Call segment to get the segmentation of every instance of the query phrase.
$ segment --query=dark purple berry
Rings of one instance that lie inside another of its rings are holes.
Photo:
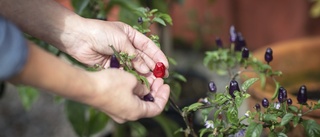
[[[255,106],[256,111],[260,111],[261,109],[260,104],[258,102]]]
[[[243,48],[246,47],[246,42],[241,33],[239,32],[238,31],[235,45],[235,51],[242,51]]]
[[[244,59],[248,59],[249,55],[249,51],[248,48],[244,47],[242,50],[242,58]]]
[[[293,103],[291,98],[289,98],[288,100],[287,98],[287,103],[288,105],[292,105],[292,103]]]
[[[208,84],[208,87],[209,91],[215,93],[217,90],[217,88],[214,82],[212,81],[211,80]]]
[[[263,102],[261,103],[264,108],[270,107],[269,106],[269,102],[267,98],[265,98],[261,101]]]
[[[299,90],[298,92],[297,99],[299,104],[305,104],[307,101],[307,89],[305,85],[302,85]]]
[[[149,93],[143,97],[143,100],[146,101],[154,102],[154,98],[151,93]]]
[[[120,64],[116,56],[114,55],[112,55],[111,58],[110,63],[110,67],[113,68],[119,68],[120,66]]]
[[[142,17],[139,17],[138,19],[138,23],[141,24],[143,23],[143,21]]]
[[[265,54],[265,61],[269,64],[273,59],[273,52],[271,48],[267,48]]]
[[[97,17],[96,19],[100,20],[107,21],[107,18],[105,17]]]
[[[230,41],[233,43],[235,43],[237,38],[237,34],[234,26],[232,25],[229,30],[230,37]]]
[[[280,87],[278,91],[278,101],[281,103],[285,102],[287,98],[287,92],[285,88],[281,87]]]
[[[215,41],[217,46],[220,48],[224,47],[223,46],[223,44],[221,38],[217,37],[216,37]]]
[[[240,91],[238,82],[234,80],[233,79],[230,83],[229,88],[229,93],[233,99],[234,98],[235,98],[234,92],[236,91]]]

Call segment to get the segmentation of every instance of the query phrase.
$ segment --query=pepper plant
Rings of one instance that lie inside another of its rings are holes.
[[[314,119],[305,119],[304,116],[310,112],[320,108],[320,100],[316,103],[307,103],[307,86],[301,85],[296,99],[287,98],[287,90],[277,81],[277,77],[282,75],[281,71],[273,70],[269,64],[276,58],[273,58],[273,52],[271,48],[266,49],[264,58],[265,62],[260,61],[254,57],[250,52],[241,33],[236,32],[235,27],[231,25],[230,30],[230,45],[223,45],[220,38],[216,39],[217,50],[209,51],[205,52],[204,64],[207,68],[219,74],[228,76],[230,80],[226,85],[225,89],[217,89],[216,85],[213,80],[208,83],[208,91],[206,97],[199,99],[199,101],[181,109],[176,106],[176,108],[183,118],[186,124],[186,128],[182,128],[177,132],[183,132],[186,137],[191,136],[196,137],[201,136],[218,137],[233,136],[260,137],[264,129],[268,129],[270,137],[274,137],[278,136],[285,137],[287,133],[299,125],[303,125],[305,132],[305,136],[315,137],[320,135],[320,125]],[[275,85],[274,94],[272,98],[265,98],[256,104],[254,110],[249,110],[244,114],[239,114],[239,109],[243,102],[250,97],[248,90],[255,82],[260,81],[260,85],[264,88],[267,78],[271,78]],[[195,131],[192,120],[192,115],[196,112],[201,112],[203,120],[203,126],[199,132]],[[255,73],[259,77],[245,77],[243,73]],[[300,108],[292,105],[293,102],[300,103]],[[309,109],[305,113],[303,110],[304,107]]]

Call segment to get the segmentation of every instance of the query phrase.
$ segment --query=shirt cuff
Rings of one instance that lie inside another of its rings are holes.
[[[0,81],[5,80],[21,72],[27,61],[28,53],[28,47],[25,39],[20,30],[13,24],[4,18],[0,16]]]

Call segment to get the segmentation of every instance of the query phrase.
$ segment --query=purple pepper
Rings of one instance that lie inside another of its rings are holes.
[[[281,103],[285,102],[287,98],[287,92],[285,88],[281,87],[280,87],[278,91],[278,101]]]
[[[229,88],[229,93],[233,99],[234,98],[235,98],[234,92],[236,91],[240,91],[238,82],[234,80],[233,79],[230,83]]]
[[[237,34],[235,46],[235,51],[241,51],[245,46],[246,48],[246,42],[244,38],[240,32],[237,33]]]
[[[230,37],[230,41],[233,43],[235,43],[237,38],[237,34],[234,26],[232,25],[229,30]]]
[[[287,98],[287,103],[288,105],[292,105],[292,103],[293,103],[291,98],[289,98],[288,100]]]
[[[271,48],[267,48],[265,54],[265,61],[269,64],[273,59],[273,52]]]
[[[208,88],[210,92],[215,93],[217,90],[217,88],[214,82],[212,81],[211,80],[208,84]]]
[[[249,57],[249,52],[248,48],[244,47],[242,50],[242,58],[244,59],[248,59]]]
[[[143,100],[146,101],[154,102],[154,98],[151,93],[149,93],[143,97]]]
[[[261,101],[263,102],[261,103],[264,108],[270,107],[269,106],[269,102],[267,98],[265,98]]]
[[[223,46],[223,45],[222,41],[220,37],[216,37],[215,41],[217,46],[220,48],[224,47]]]
[[[116,56],[114,55],[112,55],[110,61],[110,67],[113,68],[120,68],[120,64]]]
[[[138,23],[141,24],[143,23],[143,21],[142,17],[139,17],[138,19]]]
[[[255,107],[256,111],[260,111],[261,109],[260,104],[258,103],[256,103]]]
[[[299,104],[305,104],[307,101],[307,89],[305,85],[302,85],[299,90],[298,92],[297,99]]]

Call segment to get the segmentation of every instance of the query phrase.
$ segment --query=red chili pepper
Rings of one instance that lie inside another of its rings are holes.
[[[161,62],[157,62],[153,71],[154,76],[157,78],[163,78],[165,74],[165,71],[166,69],[163,63]]]

